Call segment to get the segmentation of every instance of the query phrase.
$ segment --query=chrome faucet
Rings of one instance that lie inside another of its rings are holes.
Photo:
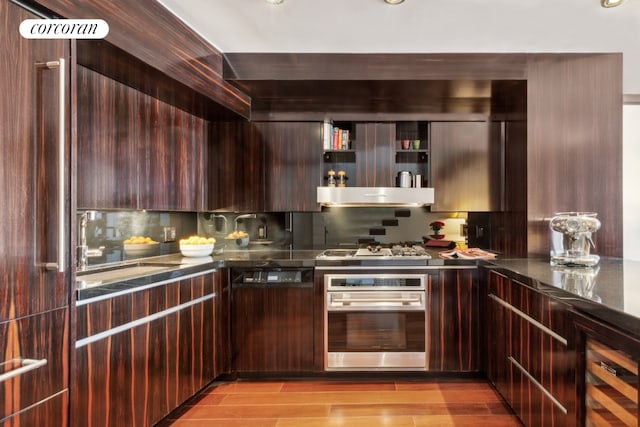
[[[251,214],[245,214],[237,216],[234,220],[234,231],[237,231],[238,229],[238,220],[241,219],[254,219],[257,217],[255,213]]]
[[[96,215],[96,211],[89,210],[81,214],[79,222],[79,239],[80,243],[77,247],[77,265],[78,269],[83,269],[87,267],[88,263],[88,248],[86,236],[86,230],[88,221],[95,220]]]
[[[220,218],[223,220],[224,228],[223,234],[227,234],[227,218],[223,215],[215,214],[211,214],[211,219]]]

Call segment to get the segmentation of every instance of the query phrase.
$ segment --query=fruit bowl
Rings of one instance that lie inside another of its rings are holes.
[[[214,243],[210,243],[206,244],[180,244],[180,250],[183,256],[188,257],[206,257],[211,255],[213,251],[214,247]]]
[[[234,244],[241,248],[246,248],[249,244],[249,236],[247,232],[241,231],[234,231],[225,237],[225,240],[230,243],[236,243]]]
[[[154,254],[157,250],[159,246],[159,242],[154,242],[150,243],[129,243],[131,244],[125,243],[124,246],[124,251],[126,255],[135,256],[143,256],[150,255]]]

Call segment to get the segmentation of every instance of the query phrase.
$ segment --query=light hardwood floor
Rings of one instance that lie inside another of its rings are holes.
[[[331,380],[293,380],[289,381],[243,381],[215,384],[205,390],[162,423],[161,427],[233,427],[246,426],[269,427],[289,427],[298,426],[313,427],[330,426],[367,427],[384,426],[405,427],[430,426],[461,426],[522,427],[520,423],[489,384],[482,380],[447,381],[443,382],[417,381],[353,381]]]

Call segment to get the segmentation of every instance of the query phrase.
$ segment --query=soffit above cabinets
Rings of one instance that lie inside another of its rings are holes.
[[[249,95],[252,100],[252,119],[312,118],[319,114],[331,113],[334,119],[340,114],[351,117],[355,114],[369,114],[367,118],[394,119],[388,114],[405,115],[459,115],[463,118],[479,118],[489,116],[496,108],[496,100],[505,98],[495,94],[513,85],[523,85],[527,56],[518,54],[299,54],[232,53],[224,56],[224,79]]]

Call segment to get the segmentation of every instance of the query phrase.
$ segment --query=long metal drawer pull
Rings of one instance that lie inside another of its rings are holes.
[[[65,201],[66,197],[65,186],[65,133],[66,129],[65,124],[65,108],[66,100],[65,96],[66,76],[65,58],[60,58],[56,61],[49,61],[43,64],[35,64],[42,65],[49,69],[58,69],[59,77],[59,92],[58,105],[59,111],[58,122],[58,215],[57,262],[49,262],[45,263],[46,270],[56,270],[59,272],[65,272]]]
[[[353,298],[337,298],[332,300],[332,302],[347,304],[354,303],[364,303],[393,302],[406,303],[419,302],[422,300],[419,298],[382,298],[378,299],[374,298],[361,298],[357,299]]]
[[[546,396],[551,400],[554,405],[566,415],[568,412],[566,408],[541,384],[521,365],[511,356],[508,356],[508,360],[519,370]]]
[[[367,197],[387,197],[387,195],[386,194],[372,193],[365,193],[364,195]]]
[[[180,281],[185,280],[215,272],[216,269],[203,271],[161,281],[155,282],[145,285],[137,286],[119,291],[107,293],[94,297],[78,300],[76,303],[76,307],[89,304],[108,299],[120,296],[139,292],[156,287],[179,282]],[[83,276],[77,276],[81,278]]]
[[[35,360],[37,359],[13,359],[6,362],[6,364],[11,363],[19,363],[20,367],[0,375],[0,383],[1,383],[11,378],[21,375],[25,373],[39,368],[47,364],[47,359]]]
[[[214,298],[217,293],[213,293],[170,308],[153,314],[124,324],[108,330],[77,340],[75,345],[76,349],[80,348],[92,343],[109,337],[125,331],[169,315],[187,308]]]
[[[567,347],[567,339],[558,334],[538,321],[528,315],[517,308],[510,304],[493,294],[489,294],[488,296],[499,304],[513,312],[555,339],[560,342]]]

